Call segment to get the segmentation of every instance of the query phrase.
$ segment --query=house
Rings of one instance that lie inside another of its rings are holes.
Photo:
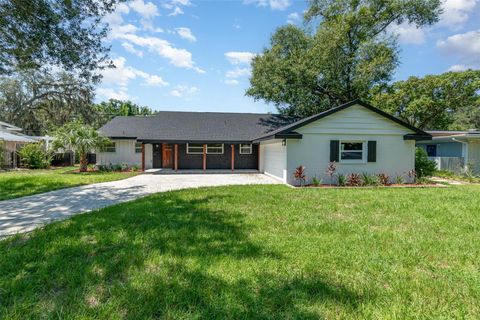
[[[469,130],[467,131],[429,131],[427,132],[433,136],[432,140],[426,141],[418,141],[417,146],[422,147],[427,153],[430,159],[435,161],[439,170],[448,170],[457,173],[465,172],[468,167],[476,174],[480,174],[480,131],[474,130]]]
[[[34,142],[39,141],[31,137],[25,135],[21,133],[22,129],[13,125],[0,121],[0,144],[2,147],[0,150],[3,150],[3,162],[5,163],[0,163],[0,167],[6,166],[7,167],[16,168],[19,164],[19,160],[16,153],[23,145]]]
[[[300,119],[270,114],[179,112],[159,112],[153,116],[131,117],[116,117],[102,127],[99,131],[111,139],[112,143],[97,153],[97,164],[124,163],[131,165],[136,164],[144,169],[159,168],[175,171],[189,169],[197,169],[205,172],[211,169],[225,169],[233,171],[244,169],[257,170],[290,184],[296,184],[293,175],[296,167],[302,165],[306,167],[308,176],[322,178],[325,183],[329,182],[325,171],[330,162],[336,161],[338,173],[388,173],[392,179],[399,175],[406,176],[408,171],[414,169],[415,140],[430,140],[431,135],[408,124],[362,101],[356,100],[311,117]]]

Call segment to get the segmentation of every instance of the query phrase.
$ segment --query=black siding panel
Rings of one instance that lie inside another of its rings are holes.
[[[203,154],[198,155],[186,154],[186,144],[178,144],[178,169],[203,169]],[[258,169],[258,145],[252,145],[252,154],[248,155],[241,155],[239,151],[239,145],[235,143],[235,169]],[[221,155],[207,154],[206,165],[207,163],[207,169],[231,169],[231,144],[226,143],[224,146],[224,154]]]

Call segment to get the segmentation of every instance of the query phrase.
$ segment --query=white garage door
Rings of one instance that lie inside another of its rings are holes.
[[[281,142],[277,142],[279,143],[263,144],[261,146],[261,152],[263,152],[263,161],[264,173],[265,173],[278,178],[285,182],[286,176],[286,147],[282,146]]]

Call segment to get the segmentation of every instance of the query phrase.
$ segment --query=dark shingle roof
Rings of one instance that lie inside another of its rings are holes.
[[[135,138],[139,140],[174,141],[196,141],[200,142],[223,141],[232,141],[244,142],[251,141],[279,128],[298,120],[297,118],[270,114],[232,113],[198,112],[181,112],[161,111],[151,116],[120,116],[116,117],[102,127],[100,131],[105,135],[112,138]]]

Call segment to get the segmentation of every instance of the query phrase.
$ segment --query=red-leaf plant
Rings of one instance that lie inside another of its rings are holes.
[[[300,181],[300,185],[302,186],[304,185],[307,178],[306,174],[305,173],[305,166],[301,165],[302,166],[299,166],[295,169],[294,176],[295,179]]]
[[[385,186],[390,184],[390,178],[388,174],[386,173],[379,173],[377,176],[380,183],[380,184],[385,185]]]
[[[360,174],[356,173],[352,173],[347,176],[347,185],[350,186],[357,187],[362,185],[362,180]]]

